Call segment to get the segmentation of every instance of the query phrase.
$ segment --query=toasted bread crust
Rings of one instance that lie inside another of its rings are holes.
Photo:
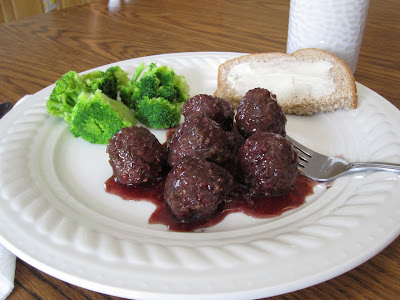
[[[219,66],[217,89],[214,94],[215,96],[226,100],[236,107],[244,95],[241,94],[230,85],[227,79],[230,71],[233,67],[239,64],[275,61],[283,64],[298,61],[309,61],[311,62],[321,60],[327,61],[331,63],[332,67],[329,72],[333,79],[336,87],[334,92],[329,95],[316,98],[309,98],[295,97],[292,99],[283,99],[277,94],[277,100],[286,114],[310,115],[319,112],[331,111],[342,108],[347,109],[355,109],[358,104],[357,92],[354,78],[352,72],[345,62],[329,52],[323,50],[311,48],[297,50],[297,51],[291,54],[281,53],[277,52],[250,54],[241,56],[227,61]],[[249,90],[259,86],[249,86]]]

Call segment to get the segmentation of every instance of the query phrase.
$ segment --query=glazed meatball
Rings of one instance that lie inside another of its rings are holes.
[[[114,176],[119,183],[124,184],[136,184],[151,181],[159,177],[163,170],[166,164],[167,154],[165,147],[162,146],[158,140],[147,128],[134,126],[123,128],[110,139],[107,148],[107,152],[110,158],[109,162],[113,170]]]
[[[235,143],[232,149],[232,157],[226,165],[224,165],[225,169],[231,174],[235,177],[237,176],[237,155],[238,151],[245,140],[245,139],[239,132],[236,127],[237,126],[234,126],[231,132],[235,138]]]
[[[204,116],[209,118],[220,124],[223,129],[228,131],[232,129],[233,125],[234,117],[234,109],[229,102],[219,98],[209,95],[203,94],[199,94],[187,100],[183,105],[181,110],[186,119],[193,117],[199,117]]]
[[[267,89],[255,88],[256,89],[249,90],[242,99],[237,108],[236,120],[236,124],[239,131],[243,136],[248,137],[258,131],[277,133],[285,136],[286,117],[282,109],[276,101],[276,96],[268,91]]]
[[[166,179],[164,193],[164,198],[171,209],[173,214],[179,219],[187,222],[195,220],[199,220],[205,219],[215,213],[220,203],[226,200],[230,192],[233,182],[233,177],[223,168],[213,163],[206,161],[201,161],[193,159],[189,159],[173,167],[168,174]]]
[[[168,156],[168,162],[172,167],[178,164],[184,159],[189,158],[204,159],[224,166],[232,157],[233,146],[234,146],[236,140],[232,132],[224,131],[219,124],[207,117],[194,117],[185,121],[171,137],[168,142],[169,153]]]
[[[298,157],[297,152],[289,140],[278,134],[263,132],[257,132],[247,139],[242,145],[238,153],[238,173],[241,181],[250,188],[250,193],[254,195],[270,195],[274,196],[284,194],[290,190],[296,179],[298,172]]]

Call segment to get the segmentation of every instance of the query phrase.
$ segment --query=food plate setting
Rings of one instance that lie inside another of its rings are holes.
[[[286,293],[320,283],[339,275],[361,264],[381,251],[400,234],[400,175],[388,172],[365,172],[348,175],[331,182],[317,184],[312,195],[308,196],[303,205],[272,218],[255,218],[239,213],[230,214],[219,224],[194,232],[175,232],[160,224],[149,224],[148,219],[156,207],[147,201],[126,201],[105,191],[104,184],[112,174],[105,145],[91,144],[72,135],[64,121],[47,113],[46,102],[55,85],[51,85],[17,104],[0,122],[0,242],[20,258],[35,267],[57,278],[88,289],[116,296],[139,299],[205,299],[260,298]],[[287,134],[311,149],[327,155],[340,156],[352,161],[376,161],[400,163],[400,112],[386,100],[368,88],[357,83],[359,107],[353,110],[340,110],[308,116],[287,115]],[[103,71],[115,64],[131,74],[141,62],[148,64],[152,62],[173,67],[176,73],[184,75],[190,87],[190,95],[213,94],[217,86],[218,65],[242,54],[219,52],[171,53],[133,59],[97,68]],[[167,130],[151,130],[162,143],[167,139]]]

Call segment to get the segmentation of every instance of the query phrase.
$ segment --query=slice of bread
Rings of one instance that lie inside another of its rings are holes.
[[[218,86],[213,96],[228,100],[235,108],[248,90],[259,87],[267,89],[276,95],[278,102],[286,114],[310,115],[319,112],[333,111],[340,108],[353,109],[357,107],[358,100],[355,82],[353,75],[346,63],[334,55],[326,51],[312,48],[298,50],[291,54],[272,52],[245,55],[228,61],[220,65],[218,71]]]

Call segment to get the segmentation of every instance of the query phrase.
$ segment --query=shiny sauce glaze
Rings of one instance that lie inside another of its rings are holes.
[[[170,231],[189,232],[200,230],[217,224],[223,220],[228,214],[233,213],[240,212],[252,217],[259,218],[265,218],[276,217],[289,210],[299,207],[304,203],[307,196],[313,193],[313,189],[316,183],[303,175],[299,174],[293,187],[289,193],[281,196],[270,197],[266,196],[250,196],[244,186],[237,183],[229,200],[222,203],[216,213],[211,217],[207,219],[193,219],[187,222],[183,222],[174,216],[163,198],[165,177],[156,182],[133,185],[124,185],[117,182],[114,177],[110,177],[105,183],[105,188],[108,193],[114,194],[120,196],[123,200],[149,201],[157,207],[148,220],[150,224],[165,224]]]

